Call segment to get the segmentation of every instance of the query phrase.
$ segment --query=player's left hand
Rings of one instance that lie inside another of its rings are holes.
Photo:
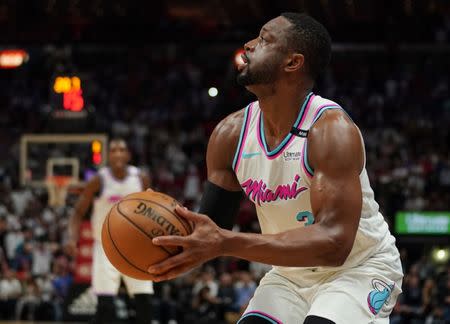
[[[172,279],[192,269],[209,260],[221,255],[223,239],[224,241],[223,229],[219,228],[208,216],[190,211],[182,206],[176,206],[176,212],[194,225],[194,230],[190,235],[184,236],[161,236],[157,237],[152,240],[153,244],[163,246],[179,246],[184,249],[181,253],[167,259],[151,266],[148,269],[149,274],[153,277],[151,280],[157,282]]]

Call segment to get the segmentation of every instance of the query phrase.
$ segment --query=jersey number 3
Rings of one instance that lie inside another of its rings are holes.
[[[303,222],[305,227],[310,225],[314,223],[314,218],[312,213],[308,211],[301,211],[303,212],[299,212],[296,216],[296,220],[299,222]]]

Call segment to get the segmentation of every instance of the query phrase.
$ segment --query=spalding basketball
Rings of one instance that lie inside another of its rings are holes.
[[[180,252],[182,248],[158,246],[152,244],[152,239],[157,236],[168,235],[177,235],[184,236],[192,233],[192,228],[189,222],[184,219],[175,212],[175,207],[180,204],[170,196],[157,192],[146,191],[130,194],[114,205],[106,217],[102,229],[102,244],[106,255],[112,264],[122,273],[133,278],[143,280],[149,280],[150,276],[147,271],[148,267]]]

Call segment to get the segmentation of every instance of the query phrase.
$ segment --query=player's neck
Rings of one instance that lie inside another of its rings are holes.
[[[267,136],[282,140],[290,131],[297,118],[302,105],[310,90],[311,89],[303,89],[299,91],[298,89],[286,89],[285,87],[284,91],[275,91],[274,94],[258,96],[259,106],[263,113],[264,131]]]
[[[126,176],[127,173],[126,168],[122,169],[112,169],[111,167],[111,172],[114,178],[118,180],[123,180]]]

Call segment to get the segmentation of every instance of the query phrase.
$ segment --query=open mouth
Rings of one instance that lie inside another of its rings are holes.
[[[249,60],[247,56],[246,56],[245,53],[241,54],[241,63],[238,64],[237,68],[239,72],[240,72],[245,69],[245,67],[249,64]]]
[[[243,62],[247,64],[248,64],[249,61],[248,58],[245,53],[242,53],[241,56]]]

